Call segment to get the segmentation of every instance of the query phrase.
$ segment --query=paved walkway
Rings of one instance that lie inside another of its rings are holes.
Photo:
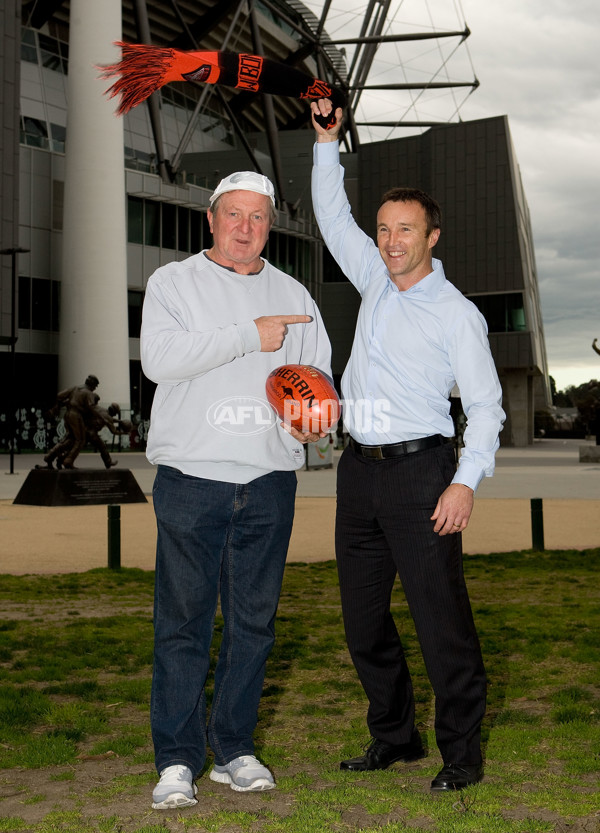
[[[491,553],[531,548],[530,498],[543,498],[545,546],[549,549],[586,549],[600,546],[600,464],[579,464],[579,448],[583,441],[542,440],[524,449],[499,449],[495,477],[484,480],[478,491],[473,516],[463,539],[465,553]],[[107,506],[45,507],[15,505],[11,503],[30,470],[42,461],[39,455],[15,455],[13,475],[9,473],[9,455],[0,455],[0,573],[24,574],[80,571],[107,566]],[[334,451],[334,468],[298,472],[298,493],[295,524],[288,561],[325,561],[334,557],[333,538],[335,503],[335,468],[340,452]],[[155,527],[150,496],[148,504],[124,504],[121,508],[121,562],[123,566],[154,569]],[[146,496],[151,494],[154,471],[142,453],[123,453],[118,456],[119,466],[131,469]],[[78,460],[82,468],[103,468],[98,454],[84,454]]]

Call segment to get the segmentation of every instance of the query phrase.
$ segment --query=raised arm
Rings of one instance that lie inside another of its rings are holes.
[[[338,139],[342,121],[342,112],[339,107],[336,111],[336,125],[328,130],[323,129],[314,119],[316,111],[326,115],[331,112],[331,103],[327,98],[311,103],[316,139],[312,177],[312,197],[314,213],[327,248],[345,275],[362,294],[369,279],[385,268],[375,243],[358,225],[352,216],[351,207],[344,188],[344,169],[340,162]]]

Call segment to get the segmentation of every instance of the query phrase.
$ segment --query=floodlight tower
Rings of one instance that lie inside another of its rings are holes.
[[[362,20],[359,34],[355,37],[328,37],[326,41],[337,49],[345,50],[349,45],[355,47],[348,70],[344,86],[348,95],[348,131],[353,149],[359,144],[358,127],[386,127],[392,129],[399,127],[429,127],[436,124],[446,123],[447,120],[416,119],[410,120],[401,115],[394,121],[372,120],[366,122],[357,120],[357,109],[363,93],[371,91],[387,91],[391,92],[410,91],[454,90],[465,87],[471,94],[480,84],[476,77],[464,81],[440,80],[441,69],[445,67],[445,61],[441,59],[441,66],[426,80],[385,83],[377,83],[370,80],[375,59],[381,47],[387,44],[411,43],[416,44],[421,41],[455,39],[457,49],[471,34],[465,22],[463,29],[436,29],[413,32],[392,33],[388,31],[391,27],[389,19],[394,7],[392,0],[369,0]],[[317,30],[321,36],[326,31],[328,17],[332,11],[332,1],[324,2]],[[404,71],[401,58],[397,69]]]

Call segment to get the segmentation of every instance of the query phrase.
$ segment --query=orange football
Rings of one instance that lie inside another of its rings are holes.
[[[266,382],[266,395],[269,402],[282,421],[304,432],[326,432],[339,421],[340,413],[340,402],[334,387],[328,376],[314,366],[307,365],[287,364],[274,369],[269,375]]]

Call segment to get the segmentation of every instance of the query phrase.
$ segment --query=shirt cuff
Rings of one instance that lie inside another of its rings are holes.
[[[313,156],[314,165],[325,166],[334,166],[339,164],[339,141],[332,142],[314,143]]]
[[[261,345],[260,337],[256,323],[252,320],[252,321],[242,324],[237,325],[242,344],[243,354],[260,351]]]
[[[480,468],[469,461],[465,460],[460,462],[452,483],[462,484],[470,488],[475,492],[484,476],[484,472]]]

